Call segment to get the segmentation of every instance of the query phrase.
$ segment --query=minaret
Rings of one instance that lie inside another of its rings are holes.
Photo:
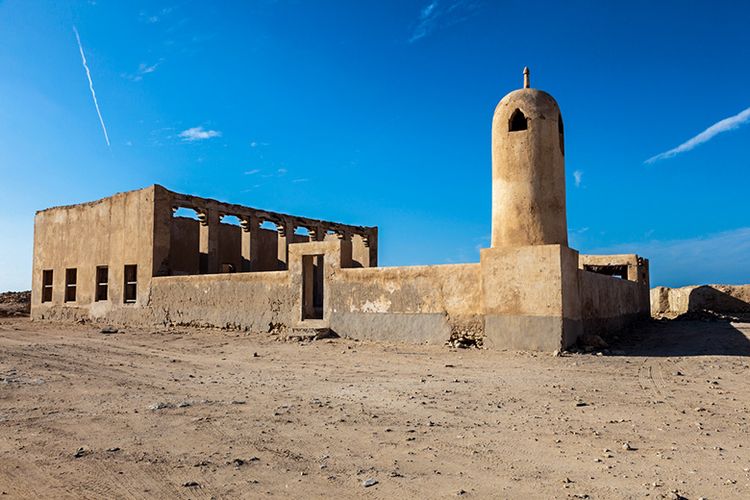
[[[495,110],[492,127],[492,247],[505,247],[556,244],[568,246],[567,234],[563,122],[557,103],[552,96],[540,90],[530,88],[530,76],[528,68],[524,68],[524,88],[511,92],[500,101]]]

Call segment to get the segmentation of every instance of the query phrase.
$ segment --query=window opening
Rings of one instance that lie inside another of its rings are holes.
[[[42,275],[42,302],[52,302],[53,282],[53,270],[43,270]]]
[[[618,265],[594,265],[584,264],[584,270],[587,271],[602,274],[622,279],[628,279],[628,264]]]
[[[524,114],[520,109],[516,109],[513,113],[510,120],[509,129],[510,132],[518,131],[527,130],[528,126],[528,121]]]
[[[76,301],[77,274],[77,269],[73,268],[68,268],[70,269],[66,269],[66,277],[65,298],[65,302],[72,302]]]
[[[137,265],[124,265],[124,303],[135,303],[137,296]]]
[[[108,266],[97,266],[96,271],[96,282],[95,301],[106,301],[108,298]]]

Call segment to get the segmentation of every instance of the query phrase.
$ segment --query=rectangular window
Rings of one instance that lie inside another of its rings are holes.
[[[96,288],[95,301],[106,301],[108,298],[108,266],[98,266],[96,269]]]
[[[137,265],[124,265],[124,303],[135,303],[137,296]]]
[[[77,269],[73,268],[66,269],[65,294],[65,302],[72,302],[76,301],[77,272]]]
[[[52,302],[53,282],[53,270],[43,270],[42,279],[42,295],[41,302]]]

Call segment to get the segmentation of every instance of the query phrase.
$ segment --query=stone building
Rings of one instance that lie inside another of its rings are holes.
[[[443,343],[456,338],[472,339],[490,348],[552,351],[572,345],[581,334],[621,329],[636,320],[649,317],[649,261],[636,255],[584,256],[568,246],[566,211],[563,120],[556,101],[547,93],[530,87],[526,69],[523,88],[506,95],[496,107],[492,125],[492,247],[481,250],[480,263],[401,267],[377,267],[377,227],[348,225],[281,214],[175,193],[157,185],[84,204],[52,208],[38,212],[35,219],[32,313],[33,319],[87,319],[125,324],[192,325],[274,332],[327,328],[341,336],[385,341]]]

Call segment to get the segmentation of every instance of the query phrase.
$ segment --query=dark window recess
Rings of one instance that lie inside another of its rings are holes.
[[[235,266],[233,264],[229,263],[222,263],[220,267],[220,272],[223,273],[232,273],[236,272]]]
[[[137,265],[124,265],[124,303],[135,303],[137,298]]]
[[[52,302],[53,282],[53,270],[43,270],[42,275],[42,295],[41,302]]]
[[[95,301],[106,301],[108,298],[108,266],[98,266],[96,269],[96,288]]]
[[[587,271],[610,276],[623,279],[628,279],[628,264],[620,265],[590,265],[584,264],[584,270]]]
[[[558,123],[559,141],[561,152],[564,156],[564,127],[562,118],[560,114],[558,116]]]
[[[520,109],[516,109],[513,113],[510,120],[509,127],[509,131],[512,132],[526,130],[528,129],[528,121],[524,114]]]
[[[76,301],[77,274],[77,269],[71,268],[66,270],[65,289],[65,302],[72,302]]]

